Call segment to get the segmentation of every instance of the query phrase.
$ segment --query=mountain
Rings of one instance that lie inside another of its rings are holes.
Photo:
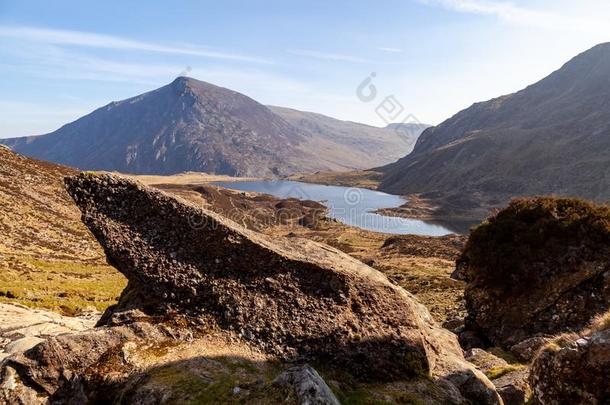
[[[317,150],[323,153],[322,157],[330,162],[341,160],[352,167],[362,167],[366,168],[375,167],[371,163],[380,161],[393,162],[411,151],[418,137],[430,125],[424,124],[391,124],[384,128],[375,127],[354,122],[335,119],[318,113],[298,111],[293,109],[274,106],[268,106],[272,111],[299,129],[311,135],[311,145],[317,145]]]
[[[597,46],[579,55],[546,78],[516,93],[475,104],[435,127],[427,129],[419,138],[412,153],[394,163],[381,168],[384,173],[380,188],[385,191],[400,194],[422,194],[438,201],[452,201],[465,207],[471,204],[499,205],[515,195],[551,194],[582,197],[603,202],[610,199],[610,43]]]
[[[240,93],[190,78],[180,77],[170,84],[153,91],[125,100],[111,103],[49,134],[38,136],[0,140],[18,153],[83,169],[108,170],[140,174],[170,174],[187,171],[200,171],[212,173],[248,176],[281,175],[322,170],[348,170],[386,164],[409,152],[412,146],[392,132],[353,123],[347,123],[317,115],[276,108],[271,109]],[[302,114],[313,124],[307,129],[308,125],[290,122],[285,116],[292,116]]]

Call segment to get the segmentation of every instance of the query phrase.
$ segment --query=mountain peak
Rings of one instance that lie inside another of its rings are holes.
[[[203,87],[214,86],[209,83],[191,78],[186,76],[179,76],[171,82],[168,86],[169,86],[180,91],[184,91],[188,88]]]
[[[186,171],[198,171],[221,174],[249,176],[285,175],[300,172],[362,169],[388,163],[408,152],[411,145],[393,132],[307,114],[306,123],[296,117],[301,112],[293,111],[290,116],[274,111],[245,95],[229,89],[185,76],[179,76],[170,83],[156,90],[102,107],[52,133],[36,137],[4,139],[0,141],[20,153],[84,169],[101,170],[114,170],[129,173],[171,174]],[[349,153],[336,153],[346,147]],[[415,135],[405,139],[414,141]]]

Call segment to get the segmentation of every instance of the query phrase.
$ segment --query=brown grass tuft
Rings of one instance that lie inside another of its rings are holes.
[[[593,318],[591,322],[589,327],[592,331],[599,332],[604,331],[610,329],[610,311],[607,312],[602,314],[600,314]]]

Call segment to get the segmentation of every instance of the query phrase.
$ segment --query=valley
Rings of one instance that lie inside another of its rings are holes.
[[[40,198],[37,194],[27,197],[0,193],[4,200],[2,212],[3,225],[7,229],[16,229],[24,224],[21,215],[29,219],[29,225],[38,239],[33,240],[16,232],[6,232],[11,236],[3,240],[0,281],[0,302],[25,304],[30,307],[51,309],[71,316],[90,307],[101,311],[116,301],[126,284],[124,277],[106,263],[101,252],[90,234],[82,228],[76,211],[66,198],[62,183],[64,175],[76,172],[71,169],[32,160],[0,148],[0,156],[5,169],[12,168],[3,177],[5,182],[28,181],[29,185],[14,184],[14,188],[45,192],[46,198],[55,201],[56,210],[62,212],[61,217],[39,205]],[[453,269],[453,263],[465,239],[462,235],[438,238],[412,235],[394,236],[348,226],[327,217],[327,208],[317,202],[295,199],[280,199],[263,193],[234,191],[210,185],[215,182],[245,181],[253,179],[193,173],[170,176],[144,176],[122,175],[191,201],[199,206],[215,211],[251,229],[273,236],[295,235],[331,245],[383,271],[393,280],[415,292],[428,306],[440,322],[463,313],[462,283],[446,279]],[[19,206],[25,210],[31,203],[30,213],[13,211],[12,207]],[[69,226],[80,231],[54,234]],[[41,229],[48,229],[49,235],[42,234]],[[66,243],[70,237],[74,241],[72,245]],[[40,190],[39,185],[44,183],[46,188]],[[17,246],[27,246],[29,250],[25,250]],[[64,218],[60,225],[59,218]]]
[[[0,27],[0,38],[44,38],[45,59],[98,67],[103,72],[73,77],[73,88],[56,71],[52,76],[63,88],[20,91],[0,106],[21,110],[21,136],[50,110],[20,100],[35,96],[80,107],[62,114],[78,118],[46,134],[0,138],[0,403],[14,405],[133,404],[237,404],[352,405],[385,404],[520,405],[607,404],[610,398],[610,174],[610,43],[601,43],[577,55],[552,73],[519,91],[472,104],[434,126],[421,123],[408,109],[422,106],[439,111],[457,101],[523,80],[517,75],[527,62],[514,65],[515,80],[496,84],[484,77],[473,79],[453,72],[476,71],[493,64],[493,55],[461,56],[468,67],[453,65],[461,48],[431,56],[428,51],[401,57],[402,48],[375,45],[352,29],[341,34],[359,47],[376,47],[367,57],[294,48],[290,27],[308,16],[303,11],[282,22],[282,53],[273,58],[248,56],[209,47],[145,41],[85,32]],[[516,20],[554,16],[518,4],[423,2],[417,5],[501,20],[505,31]],[[205,60],[206,75],[257,97],[190,77],[191,67],[157,65],[135,79],[156,53]],[[122,100],[102,103],[87,94],[70,95],[82,86],[94,94],[118,94]],[[120,67],[101,58],[116,52],[143,64]],[[310,105],[323,106],[344,120],[308,111]],[[222,27],[209,40],[239,29],[221,19]],[[80,48],[98,48],[97,57],[75,57]],[[35,74],[36,62],[7,75]],[[300,67],[299,81],[289,78],[290,62]],[[25,47],[14,54],[39,53],[43,47]],[[414,87],[408,97],[387,85],[406,87]],[[243,37],[240,46],[254,46],[259,39]],[[376,126],[350,121],[350,117],[383,124]],[[461,25],[443,18],[443,30]],[[161,24],[154,31],[163,36],[171,31]],[[279,99],[303,109],[276,106]],[[82,115],[92,104],[104,106]]]

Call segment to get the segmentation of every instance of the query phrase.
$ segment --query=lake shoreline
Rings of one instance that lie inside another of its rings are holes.
[[[211,182],[210,185],[246,192],[258,192],[272,195],[279,198],[295,198],[320,202],[329,208],[328,217],[339,221],[349,226],[353,226],[370,231],[391,234],[411,234],[427,236],[441,236],[453,233],[460,233],[458,229],[453,229],[442,224],[410,217],[380,214],[381,210],[399,208],[406,203],[403,197],[363,188],[310,183],[281,179],[283,180],[269,180],[229,182]]]

